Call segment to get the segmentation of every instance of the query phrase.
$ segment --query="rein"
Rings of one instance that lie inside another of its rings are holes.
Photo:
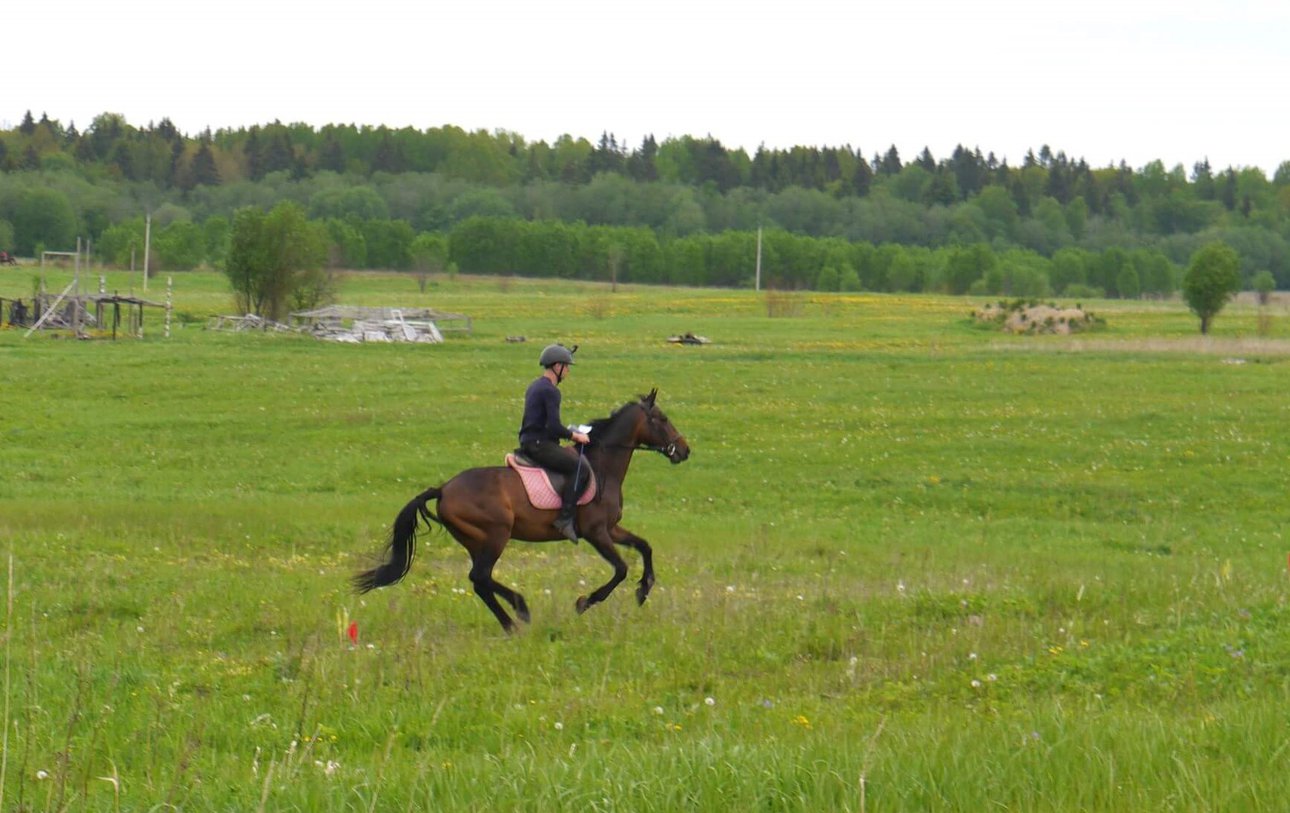
[[[593,443],[590,445],[594,447],[635,450],[643,450],[657,452],[669,458],[676,452],[676,441],[674,440],[662,446],[646,444],[639,444],[633,445],[625,444]]]

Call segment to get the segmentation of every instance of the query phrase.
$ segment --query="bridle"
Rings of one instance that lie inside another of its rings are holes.
[[[652,451],[660,453],[670,460],[677,451],[677,444],[684,440],[684,436],[673,427],[672,431],[676,433],[664,444],[660,445],[640,443],[634,445],[626,444],[593,444],[611,448]],[[647,421],[653,423],[658,419],[650,412],[646,412]]]

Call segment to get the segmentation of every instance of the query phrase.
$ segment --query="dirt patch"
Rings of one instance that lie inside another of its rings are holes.
[[[973,317],[978,323],[995,325],[1005,332],[1032,335],[1048,334],[1065,335],[1094,330],[1105,326],[1105,321],[1078,306],[1062,307],[1052,303],[1040,303],[1033,301],[1016,300],[1011,302],[1002,301],[990,304],[974,312]]]

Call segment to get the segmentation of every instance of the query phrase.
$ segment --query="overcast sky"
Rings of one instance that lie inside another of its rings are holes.
[[[206,3],[141,0],[66,0],[58,4],[14,3],[5,12],[0,124],[14,127],[27,109],[85,129],[102,111],[119,113],[137,127],[168,117],[185,133],[274,121],[511,130],[534,142],[568,134],[595,142],[605,130],[633,148],[646,136],[712,135],[729,147],[853,146],[869,157],[894,144],[907,162],[927,146],[939,161],[961,143],[1019,164],[1026,151],[1046,145],[1099,167],[1125,160],[1135,169],[1154,159],[1187,168],[1207,156],[1214,168],[1257,166],[1269,174],[1290,157],[1290,3],[1285,0],[1087,0],[1080,4],[1024,0],[904,0],[882,3],[793,0],[773,4],[709,0],[621,2],[503,0],[418,3],[389,0],[222,0]]]

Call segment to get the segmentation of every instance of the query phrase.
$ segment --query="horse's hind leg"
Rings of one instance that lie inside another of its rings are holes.
[[[595,604],[599,603],[609,596],[613,591],[626,577],[628,570],[626,563],[613,546],[613,540],[610,534],[601,534],[587,538],[603,558],[613,566],[614,573],[610,580],[587,596],[581,596],[577,599],[576,606],[578,613],[582,613]]]
[[[497,594],[513,593],[500,585],[492,578],[492,570],[501,552],[488,545],[483,545],[475,548],[469,548],[472,561],[469,577],[475,592],[493,613],[506,632],[513,633],[517,626],[497,600]]]
[[[610,532],[611,537],[615,543],[635,549],[641,557],[643,565],[643,573],[636,590],[636,598],[639,605],[645,602],[655,582],[655,575],[652,560],[652,548],[646,540],[619,526],[615,526]]]
[[[491,535],[480,529],[470,528],[475,533],[468,533],[466,528],[450,526],[449,530],[462,546],[466,548],[472,559],[472,565],[469,576],[474,590],[508,633],[515,632],[515,623],[496,599],[499,595],[512,606],[521,620],[528,623],[530,619],[530,613],[525,600],[521,594],[493,579],[492,571],[508,541],[505,532]]]
[[[518,618],[525,623],[530,623],[531,619],[529,608],[522,594],[493,579],[492,588],[495,594],[499,595],[509,603],[515,611]]]

